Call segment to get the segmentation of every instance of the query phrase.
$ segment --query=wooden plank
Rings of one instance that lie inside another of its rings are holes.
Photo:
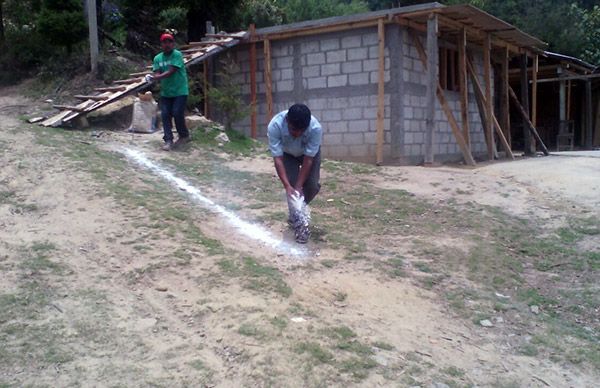
[[[443,89],[448,89],[448,81],[447,72],[448,64],[447,66],[448,60],[448,51],[447,49],[443,47],[440,51],[441,55],[440,59],[439,74],[440,82]]]
[[[126,86],[114,86],[110,87],[101,87],[93,89],[96,91],[103,92],[111,92],[122,91],[126,90]]]
[[[265,89],[267,109],[267,125],[274,116],[273,98],[272,89],[272,68],[271,51],[271,47],[270,40],[264,39],[264,69]]]
[[[204,61],[203,64],[203,82],[204,104],[204,110],[203,114],[208,120],[210,116],[209,109],[209,98],[208,94],[209,86],[209,65],[208,61]]]
[[[599,146],[600,146],[600,99],[598,99],[597,102],[596,110],[595,125],[595,129],[593,145],[594,147]]]
[[[532,107],[531,116],[531,120],[534,127],[537,127],[537,87],[538,87],[537,83],[539,64],[539,59],[538,55],[534,55],[533,60],[532,83],[532,99],[531,103]]]
[[[492,119],[491,116],[493,112],[492,85],[491,76],[491,38],[489,33],[485,34],[483,46],[483,57],[484,79],[485,88],[486,108],[485,139],[487,143],[488,159],[494,160],[495,150]]]
[[[251,137],[255,140],[257,137],[257,109],[256,111],[257,94],[256,73],[257,69],[256,46],[256,42],[254,41],[255,33],[255,25],[251,24],[249,29],[250,33],[250,38],[252,42],[250,45],[250,92],[251,114]]]
[[[115,84],[119,84],[117,85],[124,84],[131,84],[139,82],[141,82],[142,79],[138,77],[133,78],[126,79],[120,80],[116,80],[112,82]]]
[[[377,25],[377,20],[368,20],[364,21],[352,22],[321,27],[307,27],[307,28],[284,32],[264,34],[257,36],[258,40],[268,39],[272,41],[295,37],[336,32],[367,27],[373,27]]]
[[[474,165],[476,164],[470,151],[470,149],[462,134],[450,108],[447,103],[443,89],[441,87],[439,80],[436,79],[435,72],[437,70],[434,59],[432,66],[430,63],[423,47],[417,35],[411,32],[411,37],[416,47],[422,62],[424,68],[429,72],[430,69],[434,69],[435,95],[436,95],[449,122],[458,145],[465,161],[469,165]],[[426,110],[426,116],[429,115],[434,118],[434,116],[431,116],[431,112],[435,112],[435,96],[433,99],[433,104],[429,99],[429,86],[427,92],[427,100],[429,104]],[[437,47],[436,47],[430,49],[436,56],[438,52]],[[427,124],[429,127],[429,118],[426,117]],[[427,157],[427,142],[426,144],[426,159]],[[436,38],[435,46],[437,46],[437,36]],[[433,152],[431,152],[432,159],[433,161]],[[430,121],[433,125],[433,120]],[[427,165],[427,158],[425,162]]]
[[[568,81],[567,82],[567,92],[566,105],[567,103],[566,110],[566,120],[570,120],[571,114],[571,95],[572,81],[570,80]]]
[[[103,95],[75,95],[74,98],[82,100],[88,100],[101,101],[106,100],[110,97]]]
[[[152,74],[152,71],[141,71],[143,72],[130,73],[129,76],[132,77],[137,77],[144,76],[148,74]]]
[[[427,69],[426,99],[427,103],[426,116],[426,126],[425,159],[424,157],[425,164],[432,164],[434,161],[434,152],[433,148],[434,144],[435,118],[435,110],[436,88],[439,83],[437,75],[438,65],[438,39],[437,35],[438,29],[438,20],[436,14],[430,14],[427,23],[427,53],[424,65]]]
[[[417,31],[426,33],[427,29],[425,25],[419,24],[413,21],[399,15],[394,18],[394,19],[397,24]]]
[[[471,60],[467,60],[468,73],[470,77],[473,87],[478,105],[483,112],[484,120],[488,117],[488,114],[485,112],[488,106],[482,87],[478,79],[473,65]],[[510,144],[507,139],[504,135],[501,127],[492,110],[491,116],[493,124],[501,144],[505,151],[508,157],[514,160],[514,155],[512,152]]]
[[[585,83],[585,104],[584,108],[586,112],[586,118],[585,122],[586,122],[585,128],[586,128],[585,144],[585,148],[590,149],[592,148],[593,138],[593,134],[592,97],[592,81],[588,79]]]
[[[378,165],[383,164],[384,125],[384,113],[385,103],[384,99],[385,85],[385,39],[384,20],[379,18],[378,23],[378,100],[376,136],[377,137],[376,154],[376,160]]]
[[[583,80],[599,78],[600,77],[600,73],[596,73],[594,74],[582,75],[576,76],[558,77],[554,78],[550,78],[542,79],[538,80],[538,83],[556,82],[572,80]]]
[[[208,46],[212,45],[213,44],[220,44],[229,42],[229,40],[228,39],[225,39],[221,40],[202,41],[198,42],[191,42],[185,45],[180,46],[180,50],[182,50],[199,47]],[[234,38],[237,39],[239,38]]]
[[[444,91],[438,82],[437,89],[437,96],[441,106],[446,116],[451,127],[453,133],[465,160],[466,164],[473,166],[476,164],[475,161],[463,136],[456,120],[454,117],[453,113],[448,104],[445,97]]]
[[[527,68],[528,59],[527,55],[523,54],[521,56],[521,75],[520,79],[521,87],[521,95],[522,107],[527,116],[523,118],[524,151],[526,155],[530,155],[535,154],[535,148],[532,140],[533,138],[530,133],[530,131],[525,130],[530,120],[529,103],[529,88]]]
[[[212,38],[218,38],[222,39],[225,38],[238,39],[239,41],[240,37],[239,36],[232,34],[221,34],[215,33],[217,34],[205,34],[205,37]],[[194,44],[199,42],[193,42]],[[252,28],[251,26],[250,31]]]
[[[501,62],[502,76],[501,74],[502,79],[501,102],[500,101],[501,109],[501,127],[507,141],[510,145],[512,144],[510,124],[510,103],[508,90],[509,82],[509,52],[507,48],[502,49],[502,58]]]
[[[52,106],[54,107],[53,108],[66,111],[83,112],[85,111],[85,108],[83,107],[74,106],[70,105],[64,105],[56,104]]]
[[[462,129],[466,144],[470,147],[470,135],[468,111],[468,88],[466,56],[466,51],[467,39],[466,30],[462,29],[458,36],[457,47],[458,47],[459,85],[461,112]]]
[[[548,157],[549,153],[545,145],[539,135],[536,129],[533,125],[528,116],[528,114],[523,106],[519,101],[513,89],[509,85],[509,90],[510,96],[517,109],[522,116],[526,124],[529,131],[536,139],[544,154]]]
[[[456,77],[457,72],[456,69],[456,51],[452,50],[447,50],[448,54],[449,63],[450,67],[449,71],[447,75],[449,84],[447,89],[449,90],[456,91],[459,89],[457,87],[458,83]]]

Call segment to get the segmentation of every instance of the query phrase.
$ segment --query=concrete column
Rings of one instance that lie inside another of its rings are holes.
[[[436,14],[432,14],[428,16],[427,27],[427,60],[428,64],[427,73],[427,86],[426,97],[427,101],[426,116],[426,128],[425,151],[425,163],[430,164],[434,162],[434,139],[435,121],[436,95],[438,82],[438,40],[437,36],[438,28],[438,19]]]
[[[86,0],[88,21],[90,51],[91,67],[91,71],[93,74],[97,74],[98,62],[99,51],[98,34],[97,19],[96,4],[96,0]]]
[[[386,30],[386,46],[389,50],[390,66],[390,81],[388,84],[387,91],[390,96],[390,120],[391,142],[391,158],[399,158],[405,156],[404,143],[404,79],[403,75],[404,69],[404,44],[406,33],[405,28],[398,25],[389,25]]]

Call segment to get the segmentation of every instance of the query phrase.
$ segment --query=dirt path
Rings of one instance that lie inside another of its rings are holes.
[[[144,136],[108,133],[96,140],[87,133],[67,133],[24,125],[16,116],[27,113],[27,102],[8,90],[0,97],[0,145],[1,149],[0,201],[0,308],[8,313],[0,321],[0,338],[6,346],[0,353],[0,385],[103,386],[410,386],[429,386],[434,383],[463,386],[593,387],[599,374],[585,366],[578,366],[515,353],[511,338],[529,334],[498,319],[494,328],[483,328],[450,309],[436,294],[411,280],[411,269],[403,277],[391,278],[365,264],[344,260],[345,251],[333,247],[333,240],[312,243],[308,261],[293,261],[260,244],[235,235],[219,215],[202,208],[146,170],[139,169],[109,150],[124,144],[137,148],[159,163],[169,163],[155,148],[159,135]],[[553,189],[536,185],[538,175],[523,175],[515,165],[493,165],[477,170],[392,168],[364,177],[376,187],[400,187],[432,203],[456,199],[505,208],[508,212],[564,222],[566,206]],[[268,158],[238,159],[221,155],[221,163],[241,181],[248,172],[275,186]],[[244,217],[264,223],[276,237],[290,238],[282,222],[264,218],[265,208],[234,208]],[[597,179],[592,177],[585,194],[570,198],[585,212],[597,210]],[[239,200],[234,193],[217,191],[208,183],[202,190],[225,206]],[[185,157],[199,161],[207,155],[194,150]],[[192,183],[206,171],[199,166]],[[325,181],[336,173],[325,172]]]

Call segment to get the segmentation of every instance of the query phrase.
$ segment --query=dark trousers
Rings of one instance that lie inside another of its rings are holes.
[[[182,96],[170,97],[160,97],[161,111],[161,115],[164,133],[163,140],[166,142],[173,142],[172,123],[172,119],[174,119],[177,132],[180,138],[184,138],[189,136],[189,132],[186,127],[184,114],[187,100],[187,96],[183,95]]]
[[[303,186],[304,197],[307,204],[311,202],[320,190],[320,174],[321,154],[320,149],[313,159],[313,163],[308,177]],[[295,186],[304,157],[303,155],[298,157],[293,156],[284,152],[283,157],[283,161],[287,176],[289,181],[292,186]]]

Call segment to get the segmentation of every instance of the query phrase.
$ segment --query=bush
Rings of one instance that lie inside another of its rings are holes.
[[[44,0],[41,12],[38,17],[38,30],[49,44],[59,46],[66,47],[70,54],[74,45],[87,37],[87,24],[83,12],[81,2],[74,0]]]
[[[209,99],[217,108],[219,112],[223,117],[225,126],[228,130],[232,129],[232,124],[248,115],[249,111],[249,106],[242,101],[240,85],[234,78],[240,71],[238,64],[228,54],[221,62],[221,69],[217,74],[219,81],[219,86],[210,88],[208,92]]]

